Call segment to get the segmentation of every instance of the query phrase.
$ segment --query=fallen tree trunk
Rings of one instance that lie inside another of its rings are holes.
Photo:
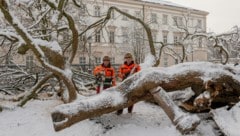
[[[61,105],[55,108],[55,110],[52,114],[52,118],[54,125],[55,130],[58,131],[67,127],[68,127],[73,124],[82,120],[95,117],[121,109],[132,105],[132,104],[136,103],[141,100],[146,100],[151,98],[151,96],[150,95],[145,93],[138,96],[133,96],[135,97],[128,100],[128,99],[124,98],[124,94],[118,90],[113,90],[116,88],[111,88],[98,95],[96,95],[88,99],[79,100],[68,104]]]
[[[215,95],[216,93],[205,88],[206,82],[210,80],[225,86],[224,88],[220,89],[220,92],[224,92],[228,90],[233,90],[234,94],[239,98],[240,94],[240,83],[237,76],[238,71],[231,67],[209,63],[189,63],[185,64],[182,64],[167,68],[150,68],[144,71],[144,70],[130,77],[118,86],[110,88],[95,96],[91,97],[87,99],[78,100],[74,102],[57,106],[52,113],[52,117],[55,130],[57,131],[67,127],[79,121],[115,111],[116,110],[124,108],[137,102],[149,99],[153,99],[153,95],[149,91],[159,86],[168,92],[188,88],[186,87],[191,87],[195,93],[195,94],[192,100],[194,100],[205,91],[209,91],[209,99],[210,103],[214,98],[221,97],[226,97],[221,95]],[[192,104],[197,101],[192,101],[191,105],[197,107],[206,106],[199,104]],[[168,115],[171,119],[173,116]],[[205,70],[207,66],[208,70]],[[166,114],[169,114],[166,110]]]

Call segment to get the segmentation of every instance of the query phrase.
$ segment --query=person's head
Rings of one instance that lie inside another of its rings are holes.
[[[110,64],[110,57],[108,56],[104,56],[103,59],[103,63],[105,66],[109,66]]]
[[[128,64],[132,62],[133,61],[133,57],[131,53],[126,53],[124,56],[124,62],[127,62]]]

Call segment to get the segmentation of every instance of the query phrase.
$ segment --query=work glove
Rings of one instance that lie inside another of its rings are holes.
[[[101,71],[99,72],[95,75],[100,76],[104,75],[104,71]]]

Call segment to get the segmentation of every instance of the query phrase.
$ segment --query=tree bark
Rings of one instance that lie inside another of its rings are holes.
[[[90,99],[79,100],[72,103],[61,105],[56,107],[52,114],[53,123],[56,131],[63,129],[79,121],[109,113],[114,111],[120,109],[127,107],[137,102],[154,98],[150,91],[151,90],[159,86],[163,88],[166,92],[170,92],[183,89],[194,86],[199,86],[200,89],[193,90],[195,93],[193,100],[197,99],[199,95],[207,91],[209,91],[210,97],[208,99],[212,101],[219,97],[226,97],[228,96],[219,95],[228,90],[232,90],[232,92],[238,99],[239,102],[240,90],[240,83],[236,74],[237,71],[234,68],[221,65],[217,65],[210,63],[188,63],[186,64],[180,64],[172,67],[166,68],[153,68],[141,71],[131,76],[118,86],[110,88],[98,95],[88,98]],[[217,96],[214,91],[210,91],[206,87],[206,79],[217,84],[223,85],[225,86],[217,90],[220,92]],[[201,66],[210,68],[207,70],[196,70],[196,67],[201,67]],[[166,112],[173,121],[174,115],[169,115],[172,113],[167,111]],[[198,104],[194,105],[192,100],[192,106],[200,108],[202,106]],[[211,75],[217,75],[215,74],[220,71],[222,72],[215,77]],[[114,100],[117,98],[122,98],[122,101]],[[174,70],[178,70],[180,71],[168,72]],[[193,122],[193,127],[195,124]]]
[[[104,114],[110,113],[114,111],[128,107],[139,101],[143,100],[147,100],[151,98],[152,98],[150,94],[145,92],[141,92],[140,91],[138,95],[133,95],[124,93],[120,88],[114,88],[114,87],[104,91],[104,92],[91,98],[77,101],[67,104],[58,106],[52,114],[52,118],[55,130],[58,131],[65,128],[70,126],[75,123],[86,119],[96,117],[101,115]],[[116,102],[115,97],[124,97],[121,102]],[[106,98],[104,97],[109,93],[114,93],[113,97],[111,95]],[[72,113],[71,114],[71,110],[76,110],[76,112]],[[61,109],[70,109],[66,111],[65,111]],[[113,103],[118,103],[114,106]],[[72,109],[71,107],[76,107]],[[88,109],[90,110],[86,110],[86,108]]]
[[[159,105],[165,112],[173,123],[175,125],[176,125],[178,130],[183,134],[184,134],[188,133],[196,128],[200,123],[200,118],[196,115],[191,115],[184,112],[178,107],[168,95],[161,87],[158,87],[151,90],[150,91],[150,92],[153,96],[155,100]]]

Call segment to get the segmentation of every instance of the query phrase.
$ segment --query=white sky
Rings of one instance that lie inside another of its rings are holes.
[[[207,31],[213,31],[217,33],[221,33],[227,31],[229,31],[232,27],[236,25],[240,26],[240,15],[238,15],[240,12],[240,0],[167,0],[169,1],[186,6],[201,10],[208,11],[209,13],[209,15],[207,17]]]

